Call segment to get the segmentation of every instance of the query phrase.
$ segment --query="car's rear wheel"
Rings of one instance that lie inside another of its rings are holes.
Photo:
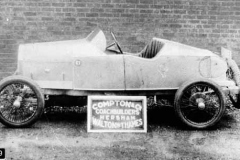
[[[224,113],[225,109],[225,96],[220,86],[213,82],[209,80],[195,80],[184,83],[178,90],[175,96],[174,106],[175,110],[176,113],[181,120],[183,122],[189,126],[191,127],[198,128],[206,128],[215,125],[220,119]]]
[[[0,82],[0,121],[5,125],[11,127],[27,127],[31,125],[36,122],[43,112],[44,106],[44,97],[40,89],[36,83],[30,79],[20,76],[11,76],[4,79]]]

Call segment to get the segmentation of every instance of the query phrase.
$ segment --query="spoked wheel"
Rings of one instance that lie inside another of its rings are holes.
[[[11,127],[26,127],[31,125],[36,122],[41,115],[43,111],[44,105],[44,98],[42,93],[41,92],[39,87],[30,79],[24,78],[26,77],[16,76],[11,76],[4,79],[0,82],[0,121],[5,125]]]
[[[175,110],[177,114],[182,121],[189,126],[196,128],[206,128],[211,126],[215,124],[219,121],[223,114],[225,110],[225,96],[220,86],[219,86],[213,82],[208,80],[201,80],[199,81],[190,81],[186,83],[181,87],[179,89],[176,94],[174,103]]]

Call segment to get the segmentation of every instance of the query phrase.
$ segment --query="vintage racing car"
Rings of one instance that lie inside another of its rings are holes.
[[[230,51],[223,48],[221,54],[216,54],[208,50],[200,49],[164,39],[155,38],[140,52],[136,54],[123,52],[113,33],[111,32],[114,42],[107,47],[105,35],[100,29],[96,29],[84,39],[50,42],[24,44],[19,46],[18,59],[18,66],[14,75],[4,78],[0,83],[0,121],[4,124],[11,127],[26,127],[31,125],[37,121],[43,112],[45,106],[64,105],[86,106],[88,95],[124,95],[130,96],[135,95],[153,96],[155,101],[164,97],[171,97],[174,102],[174,108],[180,120],[189,126],[197,128],[205,128],[216,124],[220,119],[225,111],[226,97],[229,96],[235,106],[238,107],[238,100],[240,80],[240,72],[236,62],[232,59]]]

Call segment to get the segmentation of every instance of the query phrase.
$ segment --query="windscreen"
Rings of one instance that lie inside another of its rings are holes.
[[[101,30],[97,28],[98,29],[96,29],[87,36],[86,40],[89,41],[98,48],[103,51],[105,51],[106,47],[106,38],[102,30]]]

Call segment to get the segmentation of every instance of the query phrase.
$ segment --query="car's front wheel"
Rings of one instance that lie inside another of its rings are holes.
[[[218,122],[222,116],[225,110],[225,96],[220,86],[213,82],[209,80],[195,80],[184,83],[178,90],[175,96],[174,107],[177,114],[181,121],[188,125],[188,126],[196,128],[206,128],[212,126]]]
[[[4,79],[0,82],[0,121],[5,125],[11,127],[27,127],[31,125],[36,122],[43,112],[44,106],[44,97],[40,89],[36,83],[30,79],[20,76],[11,76]]]

